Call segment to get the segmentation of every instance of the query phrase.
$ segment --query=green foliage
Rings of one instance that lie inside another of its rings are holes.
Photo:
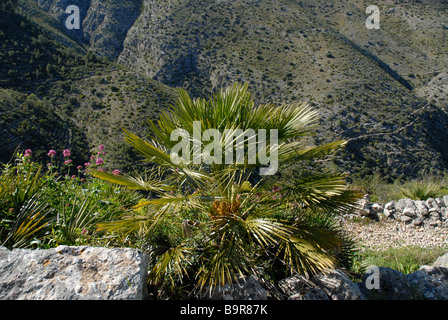
[[[123,239],[116,235],[106,235],[97,230],[96,223],[116,219],[136,205],[141,198],[140,194],[107,184],[97,179],[85,176],[81,178],[75,175],[62,177],[58,175],[55,166],[49,166],[49,170],[44,170],[32,160],[31,154],[17,154],[14,163],[5,165],[1,170],[0,179],[0,244],[9,248],[25,247],[30,248],[40,247],[45,248],[56,246],[61,244],[74,245],[88,244],[93,245],[123,245]]]
[[[426,200],[429,198],[433,198],[442,197],[448,194],[448,178],[446,175],[442,177],[438,177],[426,175],[419,179],[413,179],[405,181],[400,181],[398,180],[393,183],[388,183],[380,174],[373,174],[375,175],[365,177],[364,179],[352,179],[351,188],[358,190],[364,193],[370,194],[370,200],[373,202],[386,203],[392,200],[397,200],[407,198],[414,200]]]
[[[429,198],[436,198],[448,194],[448,185],[443,181],[436,181],[433,179],[427,179],[421,180],[415,180],[404,183],[400,188],[400,192],[404,198],[407,198],[415,200],[426,200]]]
[[[425,248],[414,246],[406,246],[408,247],[390,248],[381,251],[371,250],[356,253],[356,262],[352,265],[351,270],[354,272],[361,273],[365,272],[365,268],[370,265],[374,265],[380,267],[386,267],[394,269],[406,274],[408,274],[418,270],[421,266],[433,264],[437,258],[445,254],[447,251],[447,247]]]

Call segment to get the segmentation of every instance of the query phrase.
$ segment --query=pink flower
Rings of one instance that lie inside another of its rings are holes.
[[[88,161],[87,163],[84,163],[84,166],[87,167],[91,165]]]
[[[120,175],[121,172],[117,169],[116,168],[113,172],[114,175]]]
[[[50,149],[47,155],[47,156],[52,157],[54,157],[56,155],[56,151],[52,149],[51,151]]]
[[[83,234],[81,235],[88,235],[88,230],[84,228],[83,228],[81,233]]]
[[[72,179],[76,179],[76,175],[72,175],[71,178]]]
[[[96,161],[96,165],[103,165],[104,164],[104,160],[102,158],[98,158]]]
[[[66,149],[63,151],[63,156],[65,157],[69,157],[71,154],[70,150]]]
[[[24,156],[27,157],[32,155],[32,150],[30,149],[26,149],[25,152]]]
[[[95,156],[93,154],[90,158],[91,160],[95,159]]]
[[[70,159],[66,160],[64,162],[65,165],[68,165],[72,163],[72,160]]]
[[[102,144],[98,146],[98,147],[100,151],[104,150],[104,145]]]
[[[76,169],[81,170],[82,168],[82,166],[80,165],[76,167],[78,168]]]

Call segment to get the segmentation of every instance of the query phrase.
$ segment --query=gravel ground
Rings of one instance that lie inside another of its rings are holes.
[[[386,220],[376,221],[372,220],[359,222],[345,219],[340,222],[346,231],[351,233],[358,242],[362,250],[363,248],[376,250],[378,251],[387,249],[390,247],[415,246],[424,247],[448,247],[448,229],[444,227],[428,228],[419,227],[415,228],[408,226],[401,222],[390,220]]]

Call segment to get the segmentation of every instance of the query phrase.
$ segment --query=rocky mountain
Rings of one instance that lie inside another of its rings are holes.
[[[46,77],[45,83],[27,87],[11,85],[10,70],[22,74],[15,64],[17,56],[8,57],[9,52],[21,50],[13,45],[20,42],[12,36],[2,50],[2,60],[9,59],[2,69],[1,87],[21,92],[41,90],[40,99],[48,99],[57,111],[61,105],[72,104],[72,109],[62,117],[74,120],[92,143],[101,136],[92,129],[92,113],[101,117],[102,128],[109,133],[119,126],[133,126],[145,116],[154,115],[169,103],[173,87],[185,87],[193,96],[207,96],[218,88],[236,82],[248,82],[250,90],[258,103],[284,103],[306,100],[321,111],[321,122],[315,140],[319,142],[343,138],[349,141],[346,150],[334,158],[334,165],[355,175],[365,175],[377,172],[391,179],[413,177],[426,173],[440,173],[448,168],[448,41],[448,1],[444,0],[387,0],[377,3],[380,15],[379,29],[366,28],[366,8],[373,3],[362,0],[337,0],[329,2],[310,0],[218,0],[214,1],[194,0],[20,0],[18,14],[41,27],[32,37],[27,30],[21,37],[39,38],[37,33],[52,31],[51,46],[64,48],[84,59],[90,54],[90,62]],[[81,24],[80,29],[66,30],[64,23],[70,14],[65,11],[69,5],[79,6]],[[66,84],[76,89],[66,94],[60,88]],[[57,71],[62,64],[53,58],[52,63]],[[132,121],[122,122],[130,114]],[[154,93],[142,99],[148,91]],[[108,78],[114,82],[103,83]]]

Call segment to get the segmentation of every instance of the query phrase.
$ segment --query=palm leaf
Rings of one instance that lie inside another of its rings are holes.
[[[149,283],[155,285],[160,285],[162,281],[168,278],[172,289],[176,286],[176,281],[182,282],[184,276],[187,275],[187,270],[186,266],[190,264],[189,260],[187,258],[191,252],[191,248],[187,247],[184,243],[177,246],[170,248],[158,257],[158,261],[152,269],[149,274]]]
[[[13,223],[13,228],[8,234],[3,243],[4,246],[19,248],[26,247],[30,245],[31,240],[41,237],[46,229],[51,223],[51,218],[48,217],[52,210],[48,201],[45,197],[44,192],[37,192],[20,207],[20,210],[16,218]]]
[[[156,177],[149,180],[145,180],[141,177],[132,177],[128,176],[116,175],[103,171],[99,171],[90,169],[88,172],[95,177],[117,184],[124,186],[128,189],[133,190],[142,190],[151,191],[159,193],[161,192],[173,190],[174,188],[163,183],[156,179]]]

